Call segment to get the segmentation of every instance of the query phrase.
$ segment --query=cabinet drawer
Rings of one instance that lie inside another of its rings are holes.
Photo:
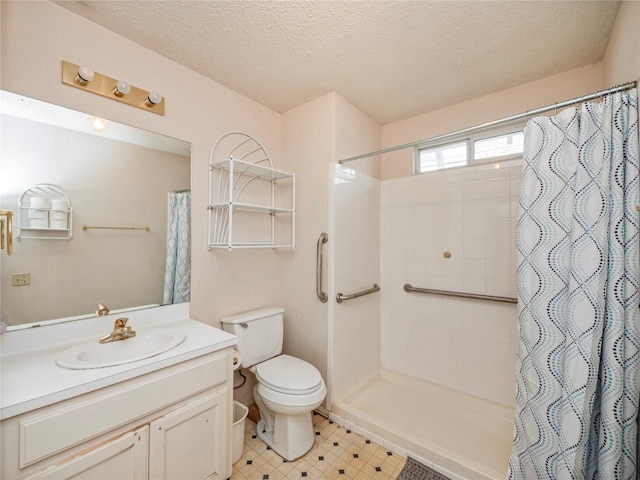
[[[147,462],[149,427],[145,426],[136,431],[130,432],[105,443],[94,446],[86,451],[58,463],[28,478],[28,480],[57,480],[71,478],[75,480],[105,478],[120,479],[141,479],[148,478],[148,466]]]
[[[19,434],[20,440],[19,463],[20,469],[73,446],[143,417],[153,412],[226,381],[227,350],[220,352],[135,379],[107,389],[104,393],[72,400],[63,405],[49,409],[41,414],[27,417],[19,422]]]

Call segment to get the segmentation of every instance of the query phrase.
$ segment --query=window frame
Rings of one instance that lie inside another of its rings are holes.
[[[426,173],[454,168],[461,168],[468,165],[469,154],[472,148],[472,146],[469,138],[462,138],[451,141],[430,145],[427,147],[416,147],[416,159],[415,166],[416,172],[421,173]],[[459,145],[460,144],[465,144],[466,148],[466,160],[465,165],[461,165],[439,168],[429,170],[421,171],[421,150],[432,150],[441,148],[445,148],[449,146]]]
[[[495,163],[515,159],[522,158],[523,152],[497,156],[480,159],[475,159],[475,142],[488,139],[495,137],[499,137],[517,133],[524,131],[526,121],[523,121],[496,128],[486,129],[473,134],[454,136],[448,139],[439,141],[428,141],[414,147],[414,161],[413,163],[414,175],[437,172],[437,171],[461,168],[465,168],[478,165]],[[463,142],[467,142],[467,157],[465,165],[450,167],[421,171],[421,151],[457,144]]]

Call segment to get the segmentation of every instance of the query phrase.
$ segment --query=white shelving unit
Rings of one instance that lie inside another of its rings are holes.
[[[19,198],[17,220],[16,239],[34,239],[67,240],[72,238],[72,207],[68,196],[60,187],[52,184],[37,184],[22,192]],[[36,199],[44,199],[54,203],[63,203],[67,208],[45,207],[36,204]]]
[[[231,132],[222,136],[213,147],[210,161],[209,184],[209,228],[208,249],[223,248],[230,250],[237,248],[295,248],[295,174],[280,171],[273,168],[270,157],[262,145],[252,137],[241,132]],[[216,153],[220,153],[220,148],[227,151],[222,160],[216,161]],[[251,158],[258,158],[260,163],[247,161]]]

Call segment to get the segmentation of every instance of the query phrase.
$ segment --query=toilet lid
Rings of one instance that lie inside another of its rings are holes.
[[[315,367],[307,362],[297,358],[286,355],[281,355],[256,365],[256,376],[259,382],[271,389],[282,393],[297,394],[306,394],[314,392],[320,389],[323,381],[321,375]]]

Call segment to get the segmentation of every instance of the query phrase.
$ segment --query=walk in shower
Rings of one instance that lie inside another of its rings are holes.
[[[490,298],[515,298],[515,255],[514,236],[521,161],[512,161],[383,181],[375,180],[347,167],[336,165],[333,170],[331,215],[333,223],[330,265],[330,291],[354,292],[379,282],[380,292],[340,304],[331,302],[330,340],[332,412],[354,428],[393,443],[392,448],[406,451],[451,473],[470,477],[502,478],[506,470],[512,438],[515,373],[516,308],[513,303],[455,297],[404,291],[404,286],[483,294]]]

